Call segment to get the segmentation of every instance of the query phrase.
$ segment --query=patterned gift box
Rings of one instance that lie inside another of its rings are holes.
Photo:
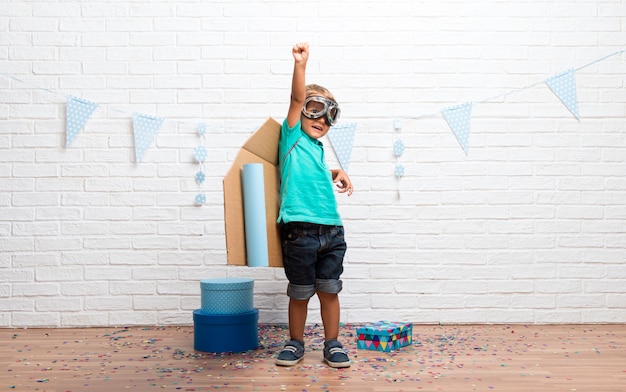
[[[364,325],[363,327],[357,328],[357,349],[363,349],[387,352],[401,348],[412,344],[412,335],[413,325],[410,323],[384,321],[379,321],[374,323]]]
[[[253,303],[253,291],[254,283],[253,279],[243,278],[216,278],[212,279],[205,279],[200,281],[201,289],[201,311],[208,314],[236,314],[253,311]]]

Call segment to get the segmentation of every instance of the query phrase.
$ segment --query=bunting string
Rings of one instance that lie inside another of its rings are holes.
[[[525,86],[509,90],[505,92],[489,97],[480,100],[472,101],[473,104],[478,104],[494,102],[502,102],[505,98],[520,92],[531,89],[544,84],[546,80],[541,80]],[[626,48],[601,57],[581,66],[574,68],[574,72],[576,72],[608,59],[626,52]],[[439,110],[432,112],[411,116],[407,116],[407,118],[415,120],[440,116],[443,110]]]
[[[583,69],[588,67],[612,57],[619,55],[626,52],[626,49],[621,49],[623,50],[620,50],[604,56],[591,62],[574,69],[575,72]]]
[[[0,73],[0,75],[1,75],[7,78],[29,86],[35,88],[35,89],[45,91],[51,94],[67,98],[69,95],[62,94],[57,91],[36,85],[18,78],[4,73]]]

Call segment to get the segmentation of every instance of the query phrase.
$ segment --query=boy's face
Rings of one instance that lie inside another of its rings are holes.
[[[301,121],[302,129],[310,138],[317,139],[321,138],[327,134],[330,128],[326,121],[325,117],[323,116],[316,119],[311,119],[301,114]]]
[[[340,112],[339,108],[335,101],[321,95],[311,95],[313,96],[308,96],[303,107],[301,117],[302,130],[311,138],[318,139],[326,135],[331,127],[335,123],[339,116]]]

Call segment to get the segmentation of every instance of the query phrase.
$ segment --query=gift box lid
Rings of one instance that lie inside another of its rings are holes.
[[[233,290],[243,290],[252,289],[254,284],[254,280],[245,278],[215,278],[213,279],[204,279],[200,281],[202,291],[203,290],[216,290],[220,291]]]
[[[385,332],[391,335],[400,333],[413,327],[411,323],[387,321],[379,321],[364,325],[363,327],[357,328],[357,332],[361,334],[379,334]]]

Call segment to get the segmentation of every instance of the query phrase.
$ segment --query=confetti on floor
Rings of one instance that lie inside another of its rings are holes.
[[[273,359],[285,342],[288,329],[283,325],[259,325],[259,348],[241,353],[207,353],[193,350],[193,326],[57,329],[0,329],[0,391],[60,391],[65,392],[138,390],[205,391],[219,389],[245,391],[411,391],[510,390],[525,391],[553,390],[566,391],[624,391],[626,383],[626,325],[569,325],[547,326],[517,325],[413,325],[413,344],[389,353],[356,349],[356,324],[341,325],[340,338],[354,363],[348,369],[333,369],[322,363],[323,329],[321,325],[308,325],[305,334],[306,350],[305,360],[295,367],[276,367]]]

